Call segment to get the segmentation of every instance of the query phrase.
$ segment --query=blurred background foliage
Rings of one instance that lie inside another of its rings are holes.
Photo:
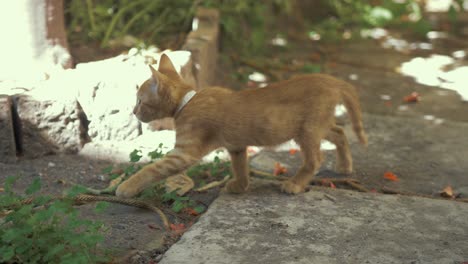
[[[420,0],[274,0],[259,1],[255,0],[98,0],[65,0],[68,38],[73,43],[99,43],[101,48],[107,48],[120,39],[130,36],[137,42],[147,44],[154,44],[162,48],[179,49],[185,35],[191,30],[192,19],[197,7],[214,7],[220,9],[221,15],[222,49],[234,49],[242,54],[257,54],[263,52],[266,42],[274,36],[283,32],[287,34],[304,35],[319,34],[324,41],[335,41],[341,39],[345,31],[352,37],[359,36],[358,32],[363,29],[375,27],[403,27],[411,30],[418,35],[423,36],[431,29],[430,23],[424,18]],[[448,15],[455,24],[458,10],[464,0],[456,0],[450,10]]]

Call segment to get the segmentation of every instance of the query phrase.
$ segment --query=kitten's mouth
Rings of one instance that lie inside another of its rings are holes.
[[[149,122],[153,120],[150,120],[142,118],[136,114],[135,113],[135,117],[140,121],[144,123],[148,123]]]

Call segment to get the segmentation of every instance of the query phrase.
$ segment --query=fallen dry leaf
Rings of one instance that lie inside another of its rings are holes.
[[[183,223],[175,224],[171,223],[170,225],[170,229],[176,233],[176,234],[180,234],[184,232],[185,232],[186,227],[185,226]]]
[[[442,197],[449,198],[455,198],[455,196],[453,190],[451,186],[448,186],[444,188],[440,194]]]
[[[0,192],[4,192],[4,188],[0,187]]]
[[[287,173],[287,168],[283,166],[278,162],[276,162],[275,165],[273,174],[275,175],[273,176],[276,176]]]
[[[185,213],[193,216],[197,216],[200,214],[193,209],[194,208],[184,208],[183,211]]]
[[[293,154],[297,153],[298,149],[290,149],[289,151],[290,155],[295,155]]]
[[[390,172],[385,172],[384,174],[384,178],[391,181],[399,181],[399,179],[394,173]]]
[[[412,92],[411,94],[404,97],[403,100],[405,102],[410,103],[414,103],[420,101],[420,95],[416,92]]]

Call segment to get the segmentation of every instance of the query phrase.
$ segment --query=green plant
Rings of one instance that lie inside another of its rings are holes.
[[[223,0],[201,0],[197,1],[189,0],[123,0],[119,1],[107,0],[96,1],[88,0],[83,5],[83,0],[67,0],[66,5],[67,31],[71,40],[81,40],[85,42],[96,41],[100,43],[102,47],[108,47],[111,39],[117,39],[127,35],[132,35],[146,43],[161,44],[161,40],[167,35],[177,35],[189,31],[195,10],[200,6],[218,8],[221,13],[221,26],[224,46],[234,48],[242,53],[254,53],[262,52],[265,43],[267,31],[265,27],[273,17],[268,15],[268,11],[274,6],[287,13],[291,8],[291,0],[277,0],[266,3],[254,0],[229,1]]]
[[[416,33],[422,35],[426,34],[430,29],[430,24],[423,18],[421,8],[416,0],[399,1],[387,0],[383,0],[371,2],[366,0],[331,0],[326,2],[330,10],[333,15],[320,21],[318,24],[313,25],[314,29],[320,33],[324,39],[340,39],[343,32],[349,29],[360,30],[375,27],[391,27],[389,26],[409,28]]]
[[[192,178],[198,175],[202,175],[203,174],[207,175],[211,177],[216,177],[221,178],[221,179],[230,174],[230,164],[232,164],[228,161],[223,161],[218,157],[220,156],[215,156],[213,160],[213,162],[207,163],[201,163],[197,165],[193,166],[187,170],[187,175]]]
[[[103,227],[101,223],[79,218],[77,210],[72,205],[71,199],[53,200],[50,196],[36,195],[30,204],[22,204],[21,201],[26,198],[30,198],[37,194],[41,187],[40,181],[37,177],[26,190],[26,197],[12,192],[12,186],[17,178],[8,177],[5,184],[5,190],[0,196],[0,209],[8,212],[0,224],[0,239],[1,243],[0,250],[0,261],[10,263],[93,263],[106,261],[107,257],[96,247],[104,238],[100,233]],[[70,198],[76,193],[77,189],[70,194]]]
[[[178,196],[175,190],[171,192],[167,192],[163,194],[162,198],[163,202],[169,203],[171,206],[171,210],[176,213],[178,213],[184,209],[187,208],[192,208],[198,213],[202,213],[205,209],[203,206],[195,204],[197,203],[189,197],[185,196]]]

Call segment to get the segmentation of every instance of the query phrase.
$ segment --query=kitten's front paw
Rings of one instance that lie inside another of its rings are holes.
[[[248,188],[248,184],[246,185],[241,184],[240,182],[233,179],[227,183],[225,189],[226,187],[227,192],[232,193],[241,193],[245,192]]]
[[[305,191],[305,189],[304,187],[293,182],[289,180],[284,182],[283,182],[281,186],[281,191],[290,194],[296,194],[301,193]]]
[[[141,192],[136,184],[132,184],[130,180],[131,179],[129,179],[120,184],[116,190],[116,196],[124,198],[131,198],[136,196]]]

